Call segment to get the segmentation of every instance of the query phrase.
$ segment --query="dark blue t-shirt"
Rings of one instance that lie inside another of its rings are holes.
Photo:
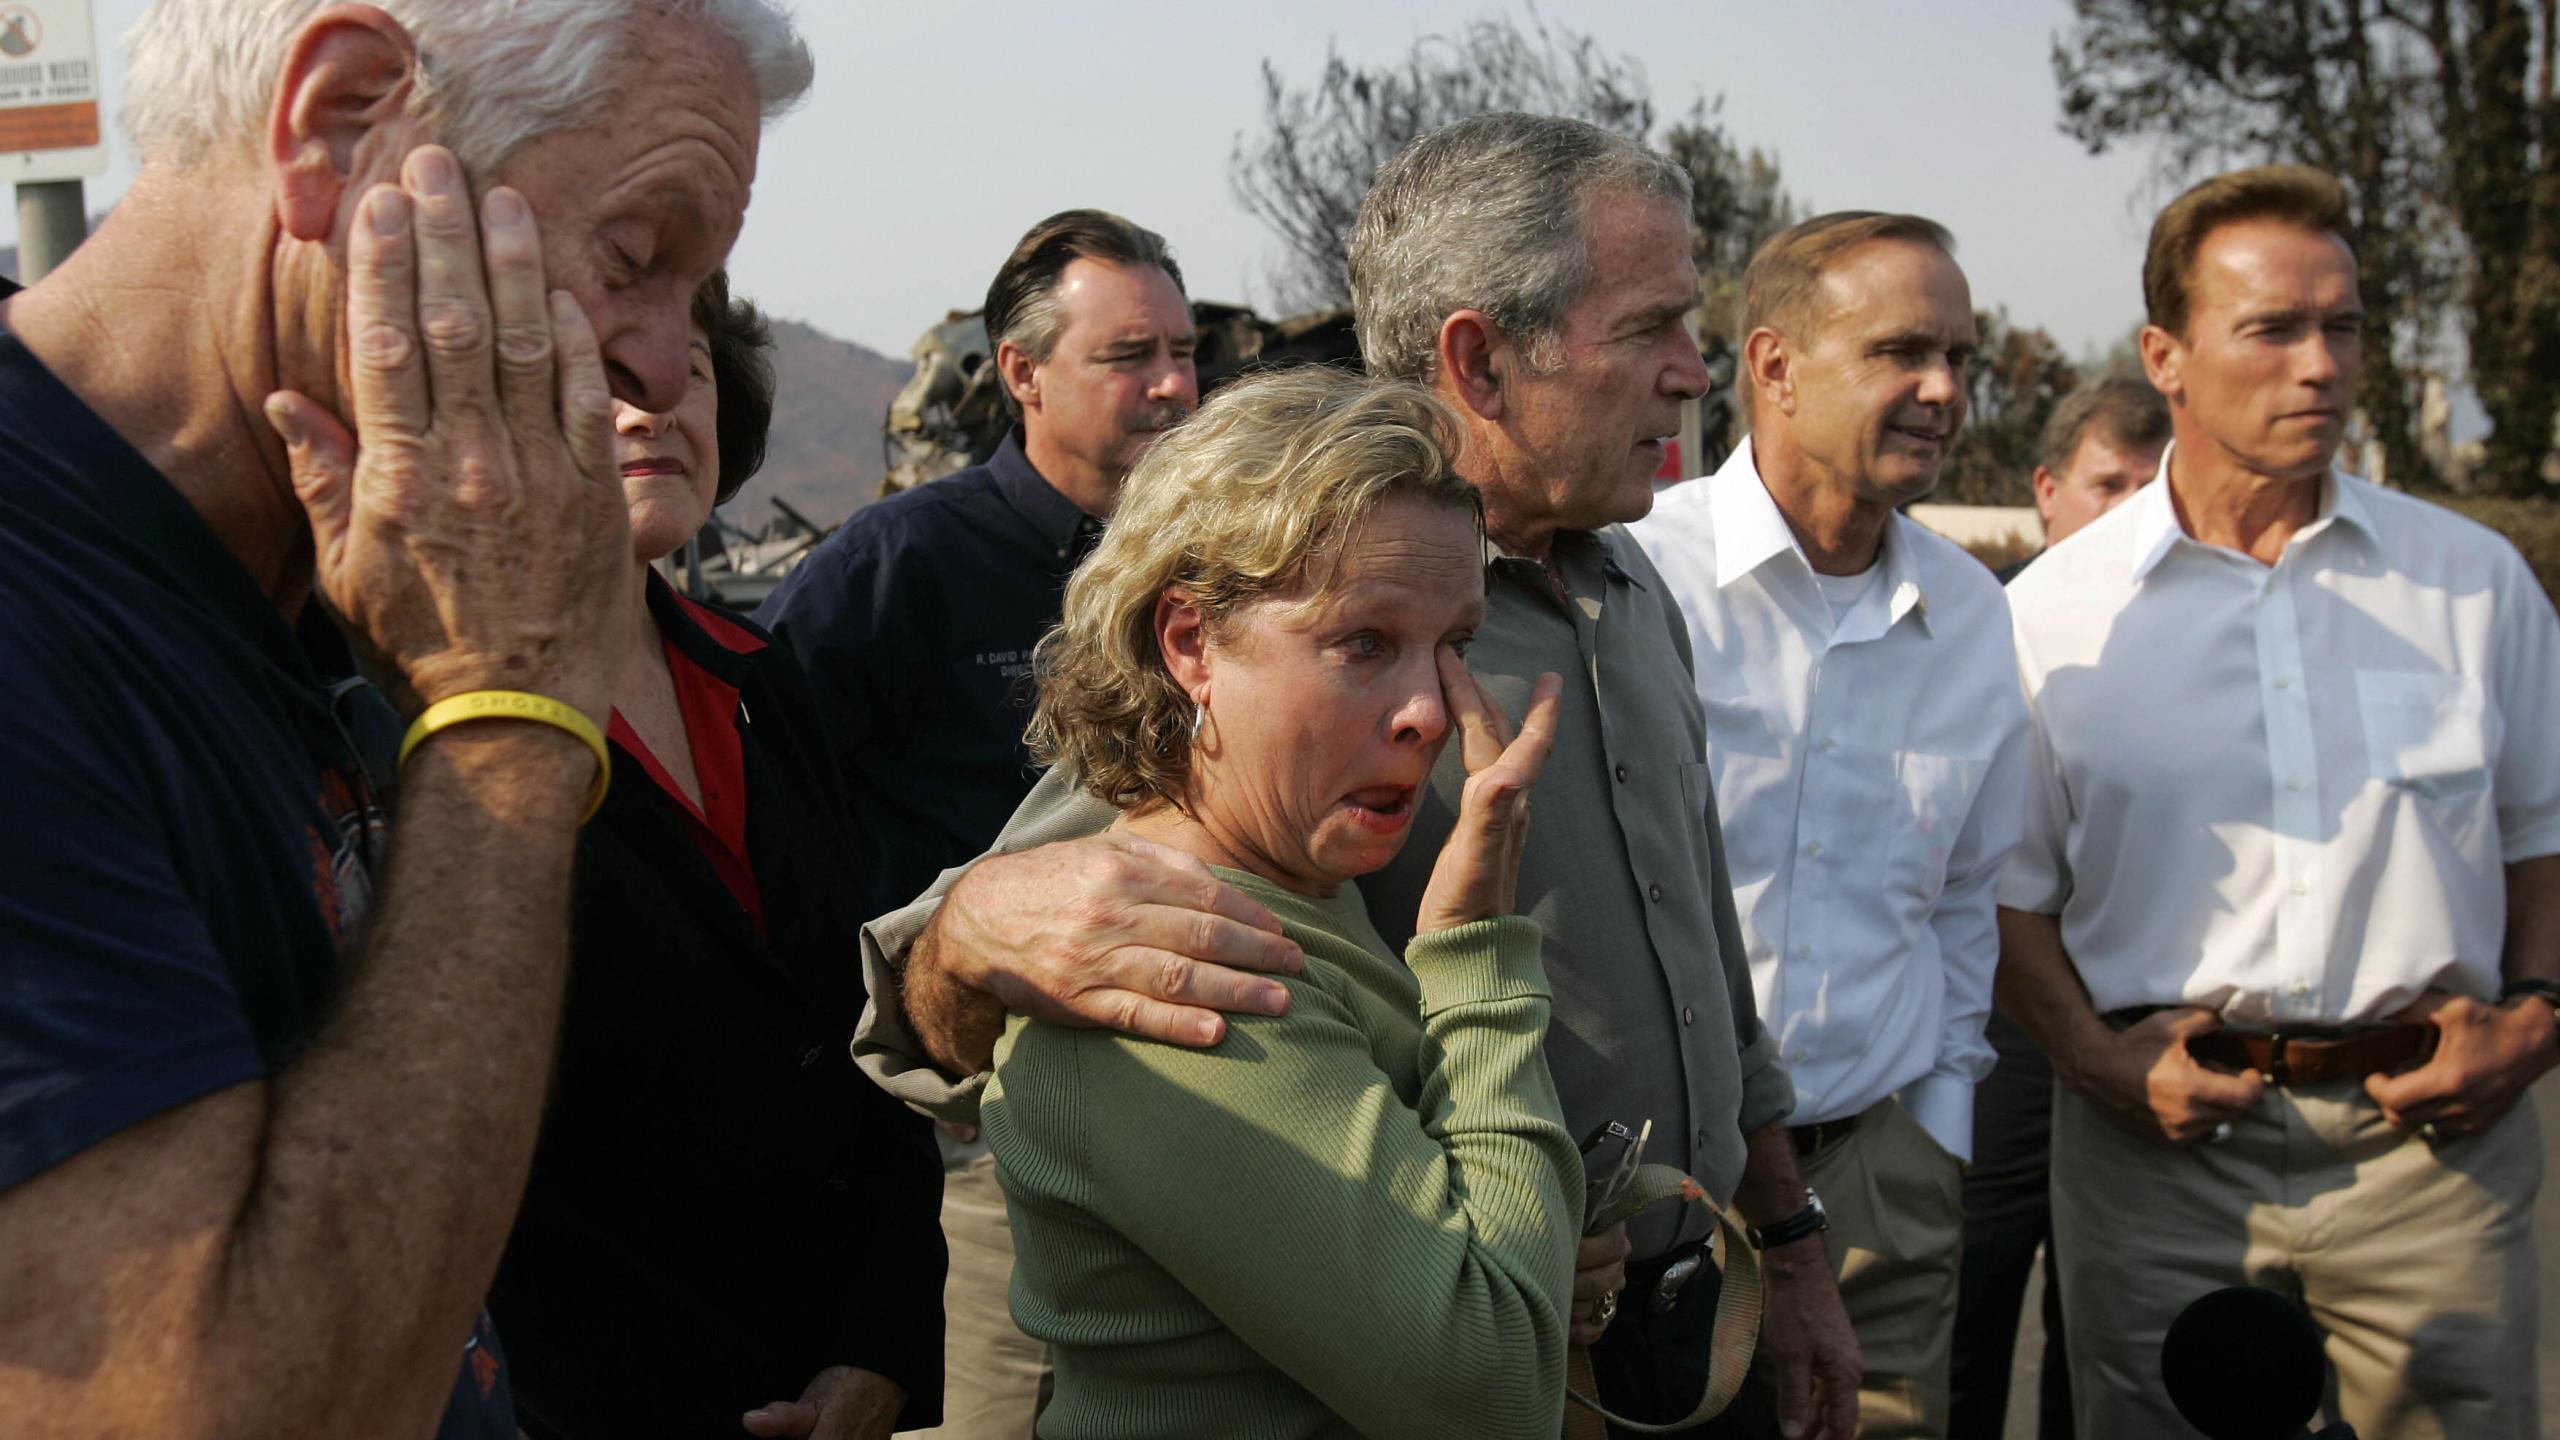
[[[318,1025],[359,930],[386,832],[361,751],[381,716],[378,696],[330,677],[350,673],[343,644],[315,611],[297,634],[173,487],[9,334],[0,333],[0,711],[0,1025],[0,1190],[14,1186],[138,1122],[238,1083],[274,1075]],[[465,1350],[442,1440],[512,1440],[515,1430],[502,1359],[484,1318]]]

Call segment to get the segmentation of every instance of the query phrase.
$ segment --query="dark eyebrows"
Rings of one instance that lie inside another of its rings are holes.
[[[1925,329],[1910,328],[1875,337],[1868,344],[1868,354],[1884,354],[1944,350],[1956,354],[1970,354],[1976,347],[1975,342],[1939,334]]]
[[[2286,307],[2245,313],[2236,318],[2235,328],[2249,328],[2262,326],[2296,328],[2311,320],[2313,312],[2301,307]]]
[[[2324,310],[2317,307],[2292,306],[2242,314],[2234,323],[2236,329],[2260,326],[2277,326],[2287,328],[2297,328],[2316,323],[2324,326],[2336,322],[2345,321],[2361,326],[2367,317],[2361,307],[2343,307],[2332,310]]]
[[[1679,322],[1704,302],[1702,287],[1683,300],[1647,308],[1636,313],[1630,320],[1627,328],[1629,333],[1649,331],[1666,324]]]
[[[1150,331],[1142,334],[1124,334],[1106,339],[1096,347],[1095,353],[1108,356],[1138,355],[1152,352],[1156,347],[1159,337],[1156,332]],[[1197,348],[1197,331],[1167,333],[1163,338],[1168,348],[1178,351],[1187,346]]]

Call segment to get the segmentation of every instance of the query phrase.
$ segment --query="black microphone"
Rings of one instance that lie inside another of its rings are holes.
[[[2319,1407],[2328,1370],[2319,1334],[2302,1306],[2271,1290],[2242,1286],[2213,1291],[2190,1304],[2170,1326],[2162,1346],[2161,1369],[2165,1388],[2181,1416],[2211,1440],[2355,1440],[2355,1431],[2342,1422],[2312,1437],[2308,1427]]]

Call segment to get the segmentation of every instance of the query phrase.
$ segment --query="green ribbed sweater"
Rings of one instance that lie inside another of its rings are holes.
[[[1043,1437],[1521,1437],[1550,1440],[1560,1432],[1567,1316],[1584,1178],[1540,1048],[1550,1008],[1535,922],[1509,917],[1415,938],[1401,964],[1374,931],[1353,886],[1315,900],[1223,868],[1220,877],[1270,907],[1308,957],[1283,1018],[1232,1017],[1225,1041],[1204,1051],[1014,1018],[1001,1044],[981,1113],[1006,1193],[1018,1253],[1010,1297],[1017,1324],[1052,1347],[1056,1392],[1038,1427]]]

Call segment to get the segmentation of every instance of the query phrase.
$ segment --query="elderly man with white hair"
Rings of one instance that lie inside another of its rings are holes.
[[[145,161],[116,215],[51,277],[0,304],[0,664],[0,786],[12,799],[0,866],[0,1431],[13,1436],[514,1436],[505,1363],[480,1312],[531,1156],[563,986],[574,836],[605,785],[600,734],[631,609],[630,542],[607,416],[613,398],[662,413],[686,392],[689,300],[726,255],[747,201],[762,120],[805,90],[811,66],[785,15],[764,0],[157,1],[132,36],[130,127]],[[362,743],[367,721],[406,721],[395,826],[376,801],[394,777]],[[401,716],[349,681],[361,663]]]

